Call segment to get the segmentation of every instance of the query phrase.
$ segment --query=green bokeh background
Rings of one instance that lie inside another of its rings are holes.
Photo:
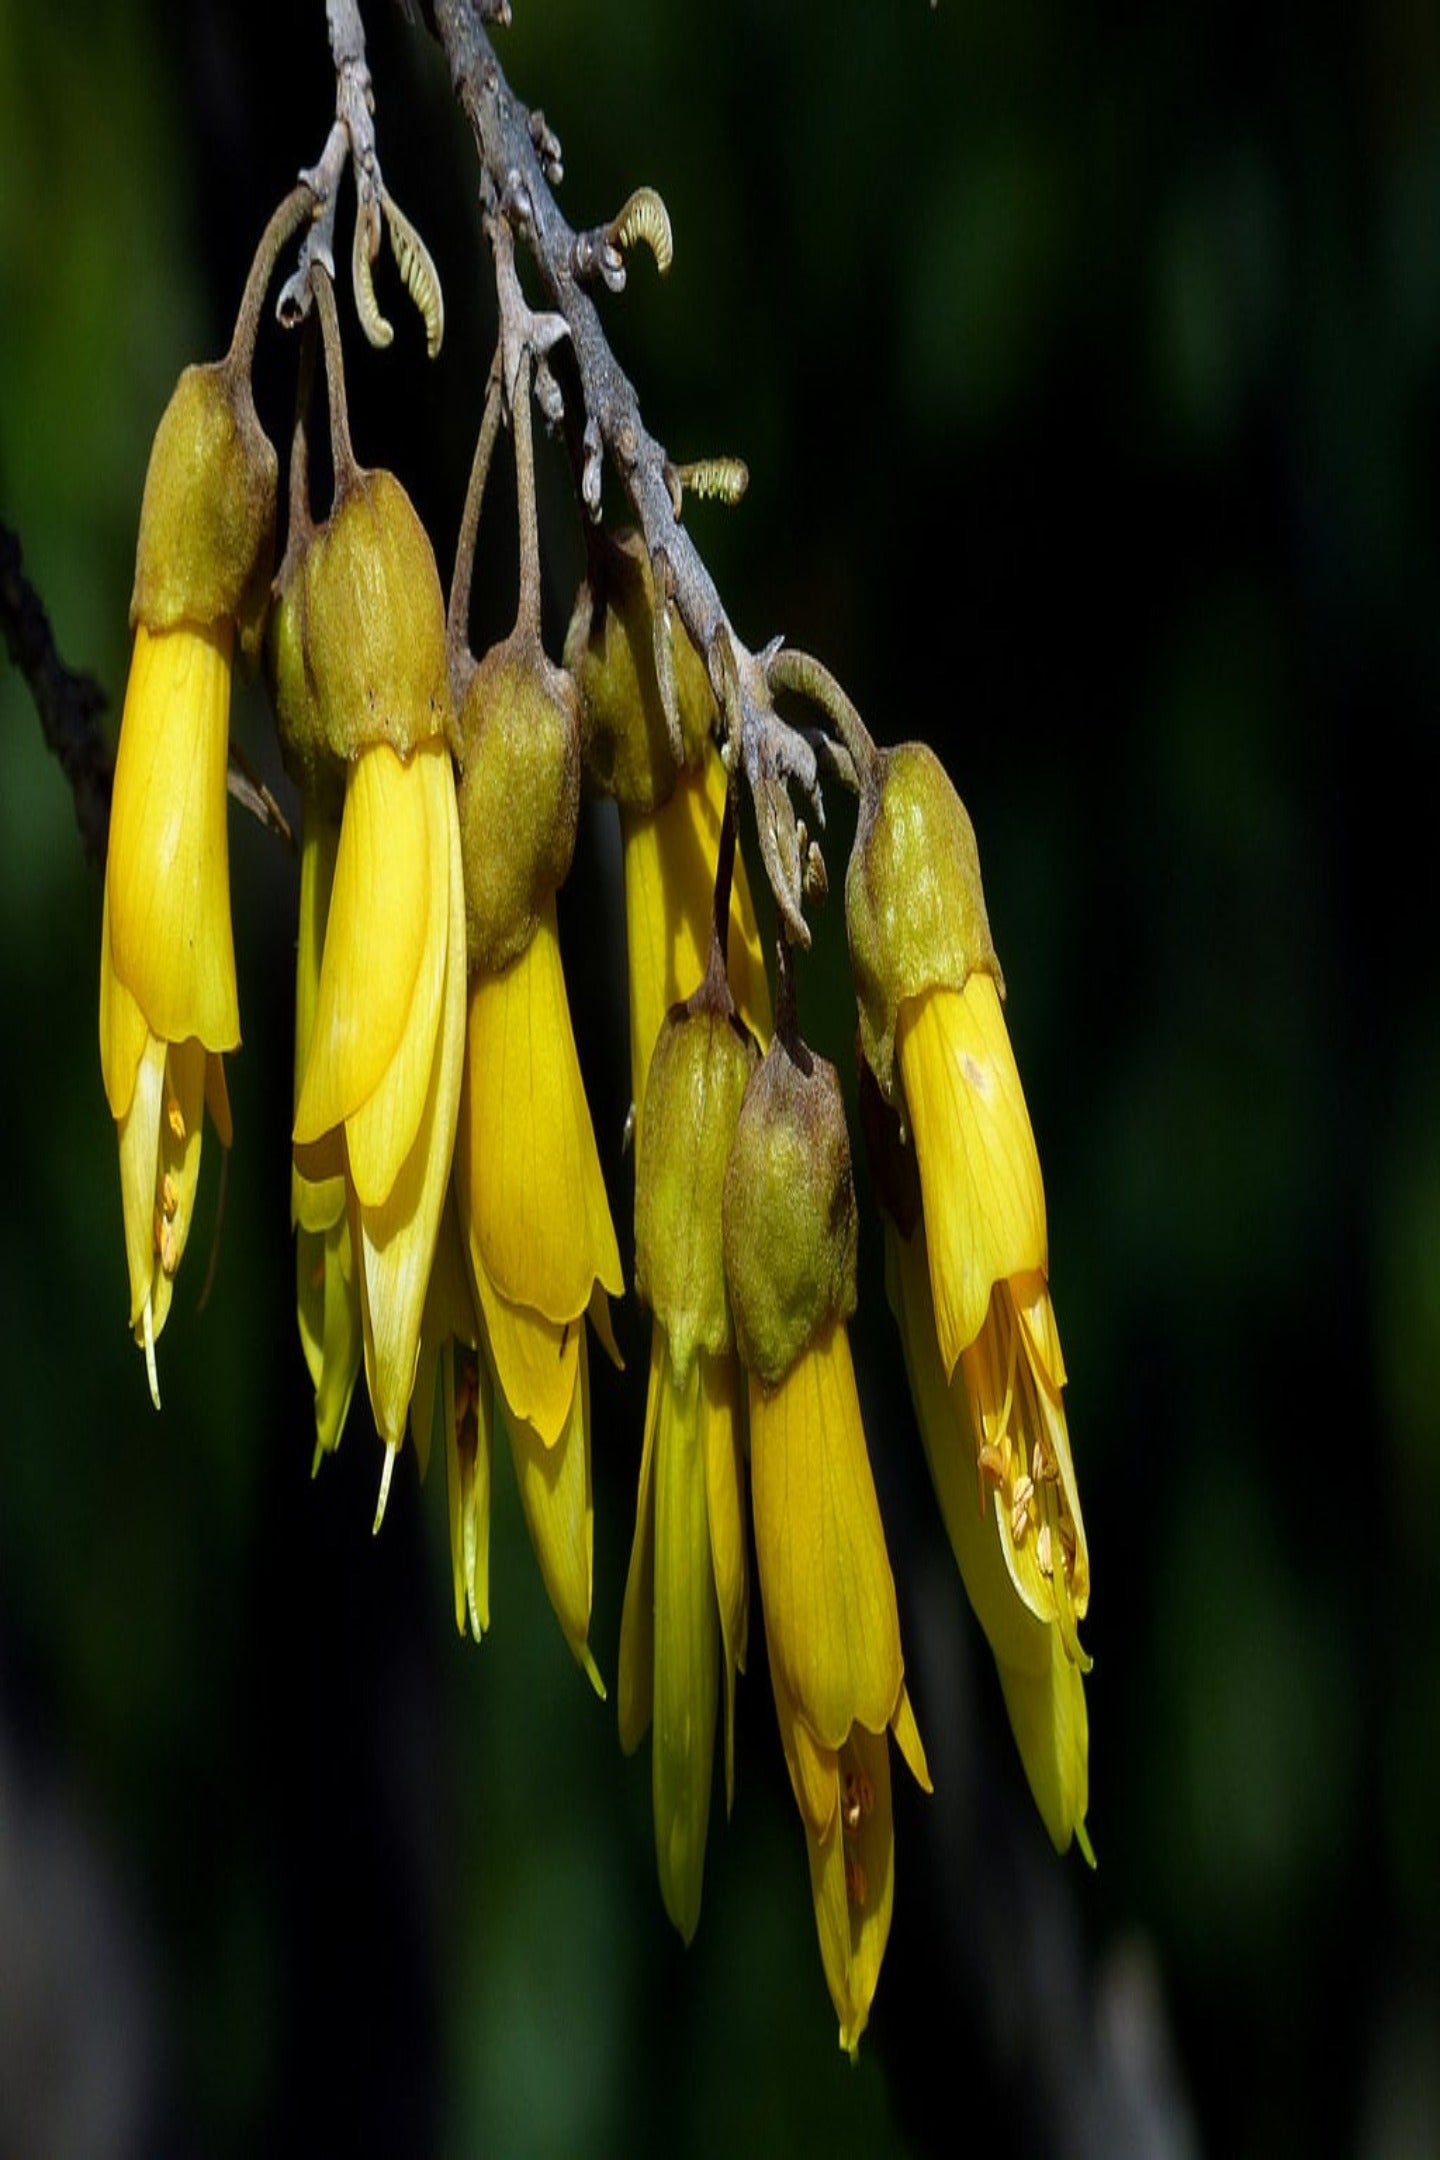
[[[401,1471],[381,1538],[369,1537],[379,1453],[363,1411],[315,1483],[286,1210],[295,863],[245,820],[231,828],[245,1051],[230,1064],[237,1137],[212,1297],[195,1311],[217,1200],[217,1149],[162,1357],[158,1419],[125,1328],[118,1179],[95,1047],[100,886],[20,680],[0,669],[0,1132],[0,1371],[0,2148],[24,2152],[850,2153],[1440,2154],[1440,1021],[1433,793],[1422,777],[1440,696],[1440,18],[1421,4],[1359,6],[1328,30],[1309,11],[799,0],[789,8],[518,0],[501,59],[565,144],[564,209],[578,227],[609,217],[639,179],[664,190],[677,240],[664,285],[642,259],[605,316],[652,426],[677,458],[733,449],[753,474],[744,506],[689,513],[742,637],[787,636],[835,669],[880,737],[927,736],[973,811],[1049,1201],[1052,1275],[1092,1558],[1092,1875],[1044,1842],[928,1495],[867,1219],[856,1344],[934,1800],[897,1788],[897,1920],[857,2070],[838,2054],[757,1632],[742,1699],[736,1815],[713,1815],[703,1923],[688,1953],[670,1935],[653,1877],[647,1753],[625,1762],[546,1608],[504,1462],[497,1477],[492,1634],[478,1651],[453,1635],[442,1483]],[[150,436],[180,366],[220,350],[263,219],[327,131],[332,96],[321,8],[0,3],[0,499],[66,656],[122,699],[134,530]],[[349,346],[356,449],[411,488],[447,576],[491,338],[471,151],[434,43],[375,0],[369,25],[384,171],[440,262],[450,328],[433,369],[394,282],[392,352]],[[614,832],[590,811],[562,917],[582,1053],[617,1219],[629,1214],[622,936]],[[642,1413],[645,1329],[632,1304],[619,1318],[627,1375],[596,1372],[597,1657],[612,1684]],[[849,1078],[852,1013],[834,904],[801,977],[801,1019]],[[580,552],[554,454],[540,505],[557,647]],[[503,482],[483,533],[476,624],[503,625],[515,573]],[[294,351],[273,328],[261,343],[261,410],[286,429]],[[236,735],[283,792],[262,696],[237,697]],[[838,889],[851,817],[833,792],[827,856]]]

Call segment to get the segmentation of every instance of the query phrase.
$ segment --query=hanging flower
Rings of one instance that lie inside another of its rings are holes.
[[[462,700],[460,796],[470,974],[463,1079],[455,1162],[457,1212],[486,1353],[503,1404],[527,1519],[551,1600],[576,1659],[603,1694],[588,1644],[593,1554],[586,1314],[618,1363],[607,1299],[623,1291],[623,1277],[574,1039],[561,959],[554,896],[573,855],[579,781],[578,718],[570,679],[550,664],[528,622],[476,664]]]
[[[223,1146],[231,1143],[231,1122],[221,1059],[240,1039],[229,895],[226,802],[231,671],[237,632],[248,651],[259,631],[273,548],[276,459],[256,419],[247,376],[223,363],[183,374],[157,432],[146,480],[131,613],[135,642],[117,752],[105,878],[100,989],[100,1048],[107,1098],[118,1127],[132,1332],[143,1346],[152,1396],[159,1403],[155,1351],[189,1233],[198,1178],[203,1107],[207,1102]]]
[[[805,1830],[822,1958],[845,2049],[853,2054],[865,2028],[888,1936],[893,1898],[893,1839],[886,1731],[890,1727],[916,1780],[929,1791],[929,1775],[904,1680],[897,1602],[865,1443],[845,1322],[855,1303],[856,1214],[845,1121],[835,1070],[781,1032],[748,1085],[726,1171],[723,1216],[726,1275],[739,1348],[747,1373],[756,1552],[771,1675],[786,1759]]]
[[[452,1158],[464,1040],[464,902],[442,603],[433,553],[403,490],[387,473],[353,474],[304,556],[302,637],[317,713],[333,752],[347,759],[343,808],[310,1036],[294,1121],[295,1166],[313,1187],[343,1178],[358,1279],[365,1365],[374,1418],[386,1448],[377,1521],[381,1519],[414,1388],[426,1294]]]
[[[847,886],[847,912],[864,1069],[912,1137],[913,1159],[894,1135],[881,1145],[886,1164],[876,1180],[895,1227],[889,1274],[927,1454],[964,1579],[997,1657],[1027,1772],[1051,1835],[1062,1848],[1077,1833],[1084,1849],[1088,1738],[1081,1675],[1089,1666],[1077,1636],[1089,1596],[1088,1556],[1063,1404],[1064,1367],[1049,1291],[1044,1196],[1036,1148],[1001,1006],[1002,987],[985,909],[973,828],[937,759],[921,745],[881,754],[866,780]],[[987,1531],[982,1545],[957,1517],[958,1491],[968,1482],[978,1520],[990,1523],[1010,1595],[1040,1632],[1005,1618]],[[1022,1672],[1044,1684],[1021,1688]]]

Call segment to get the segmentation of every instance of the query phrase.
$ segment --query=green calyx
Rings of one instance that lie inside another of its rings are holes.
[[[722,1245],[722,1201],[727,1163],[747,1085],[759,1062],[758,1046],[732,1012],[676,1006],[665,1018],[650,1064],[636,1170],[635,1218],[636,1292],[664,1324],[677,1383],[684,1388],[697,1349],[717,1357],[732,1348],[733,1334]]]
[[[130,619],[154,632],[191,624],[235,623],[244,658],[255,660],[268,604],[276,522],[277,456],[257,417],[248,375],[237,375],[224,362],[187,368],[181,375],[156,432],[145,480]]]
[[[463,857],[469,966],[497,974],[524,951],[534,933],[544,903],[569,873],[578,822],[580,770],[580,728],[575,687],[569,675],[549,662],[533,632],[519,627],[478,662],[466,688],[460,716],[461,760],[457,791]]]
[[[657,672],[655,586],[650,562],[640,536],[632,531],[604,544],[596,566],[578,593],[566,642],[565,661],[579,688],[585,777],[591,787],[631,810],[649,814],[669,799],[678,773]],[[687,766],[698,764],[718,711],[705,666],[673,611],[659,633],[668,640],[675,699]]]
[[[359,472],[343,490],[328,521],[314,533],[298,568],[300,620],[283,634],[298,639],[324,750],[345,762],[383,741],[407,760],[420,745],[453,731],[443,597],[430,541],[402,485],[386,471]]]
[[[329,746],[305,650],[305,583],[300,567],[288,571],[283,563],[266,624],[263,651],[264,673],[276,719],[277,734],[285,766],[305,801],[338,818],[344,791],[346,764]]]
[[[858,1008],[861,1049],[888,1103],[895,1100],[894,1047],[898,1005],[934,987],[961,988],[975,968],[1001,978],[986,912],[973,824],[938,758],[922,743],[910,743],[879,754],[873,783],[864,786],[846,881],[846,922]]]
[[[848,1318],[856,1304],[857,1214],[843,1101],[835,1068],[800,1045],[789,1047],[778,1035],[751,1079],[739,1117],[725,1175],[722,1218],[725,1267],[738,1347],[745,1365],[768,1386],[776,1385],[829,1318]]]

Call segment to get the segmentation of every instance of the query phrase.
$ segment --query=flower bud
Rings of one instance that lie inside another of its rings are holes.
[[[758,1047],[733,1015],[673,1008],[662,1027],[649,1069],[646,1118],[637,1152],[635,1210],[636,1291],[665,1327],[678,1385],[684,1386],[697,1348],[717,1357],[733,1348],[733,1331],[725,1284],[721,1227],[724,1174],[747,1084],[758,1063]]]
[[[827,1319],[849,1317],[856,1304],[857,1215],[844,1110],[835,1068],[800,1045],[790,1049],[777,1037],[748,1084],[723,1183],[723,1237],[726,1275],[739,1350],[745,1365],[768,1387],[778,1383]]]
[[[573,854],[579,808],[580,734],[576,689],[569,675],[549,662],[534,635],[519,629],[480,660],[467,686],[460,717],[462,764],[457,788],[465,878],[469,965],[497,974],[527,948],[546,902],[567,876]]]
[[[655,663],[655,586],[649,558],[640,535],[631,530],[608,549],[597,582],[581,584],[566,642],[565,658],[580,691],[585,778],[597,792],[614,797],[623,808],[649,813],[668,800],[678,774]],[[672,613],[671,630],[675,693],[687,766],[698,765],[717,712],[704,662]]]
[[[1001,978],[984,903],[974,830],[968,814],[937,757],[924,745],[912,742],[879,755],[877,785],[863,792],[846,882],[846,921],[858,1004],[861,1047],[887,1101],[894,1102],[895,1015],[901,1002],[938,986],[960,990],[976,968]]]
[[[255,658],[268,601],[276,517],[277,456],[258,420],[247,376],[237,380],[223,363],[189,367],[182,373],[155,436],[145,480],[130,619],[153,633],[189,624],[202,626],[234,621],[246,659]]]
[[[313,689],[326,748],[346,761],[383,741],[406,761],[420,745],[449,732],[451,718],[444,603],[431,543],[404,489],[388,471],[359,473],[315,536],[304,557],[302,613],[303,657]]]

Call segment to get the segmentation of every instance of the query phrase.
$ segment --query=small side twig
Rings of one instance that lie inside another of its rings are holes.
[[[60,762],[73,792],[77,820],[87,856],[100,867],[104,865],[113,777],[113,759],[97,724],[109,701],[93,675],[72,671],[59,657],[46,609],[23,571],[20,541],[6,526],[0,524],[0,620],[10,658],[27,683],[38,713],[47,745]]]

